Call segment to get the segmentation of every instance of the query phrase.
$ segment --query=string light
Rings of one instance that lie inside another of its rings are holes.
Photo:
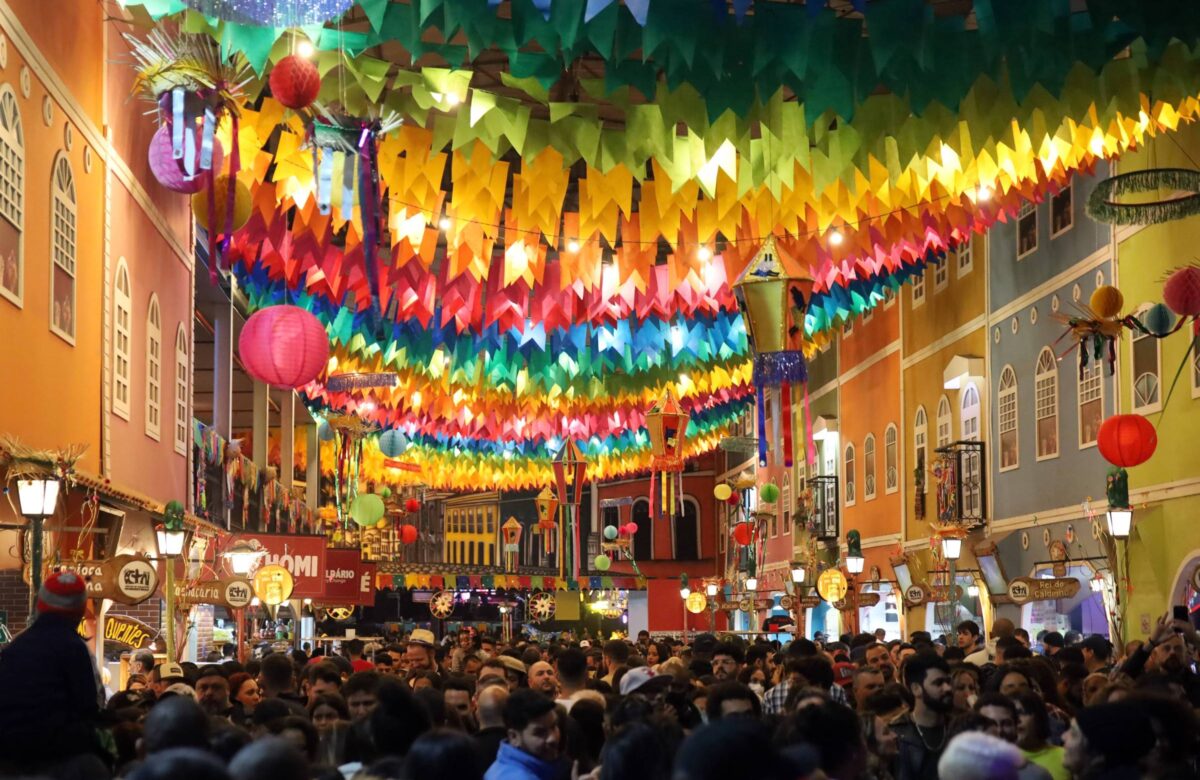
[[[840,246],[844,241],[844,236],[840,231],[835,229],[829,234],[829,244],[833,246]]]
[[[446,95],[446,101],[451,107],[459,105],[461,101],[461,97],[456,93],[451,92]]]
[[[442,216],[438,221],[438,226],[440,230],[444,231],[448,231],[451,226],[451,221],[448,217]]]
[[[580,248],[579,241],[572,239],[567,244],[567,251],[571,253],[577,253]]]
[[[313,44],[307,40],[302,40],[297,45],[296,52],[298,56],[308,59],[312,57],[315,51]]]
[[[701,261],[709,261],[712,257],[712,250],[706,245],[702,245],[697,249],[696,254],[697,258]]]
[[[985,184],[979,186],[977,193],[977,201],[982,202],[986,202],[990,200],[993,194],[992,188]]]

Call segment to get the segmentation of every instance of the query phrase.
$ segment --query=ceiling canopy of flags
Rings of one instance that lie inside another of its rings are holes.
[[[397,457],[420,470],[396,472],[373,446],[363,456],[367,477],[447,488],[539,487],[551,482],[551,458],[567,439],[578,442],[595,477],[611,477],[651,468],[646,412],[669,390],[691,414],[686,449],[690,455],[713,448],[753,396],[752,349],[732,287],[770,235],[814,280],[802,326],[806,349],[821,345],[832,327],[871,308],[971,234],[1015,216],[1022,201],[1044,199],[1073,175],[1194,117],[1200,105],[1200,18],[1173,2],[1030,0],[711,0],[124,0],[143,32],[153,25],[167,54],[187,49],[209,68],[190,84],[202,107],[171,94],[178,82],[138,66],[166,127],[172,116],[215,129],[224,157],[198,141],[197,167],[237,176],[239,189],[215,180],[193,200],[216,253],[257,308],[286,303],[310,310],[326,328],[333,349],[328,369],[303,389],[315,407],[402,431],[409,444]],[[386,386],[329,383],[331,375],[394,373]],[[175,160],[191,159],[191,134],[170,130]]]

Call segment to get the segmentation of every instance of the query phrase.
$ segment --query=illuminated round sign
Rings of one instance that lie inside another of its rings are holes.
[[[919,605],[924,603],[927,599],[928,595],[923,585],[915,583],[909,586],[905,592],[904,597],[906,602],[911,605]]]
[[[688,611],[694,614],[702,613],[707,607],[707,598],[705,594],[701,592],[691,592],[685,600],[685,605]]]
[[[139,557],[129,557],[123,561],[117,570],[115,577],[115,585],[121,596],[120,601],[127,604],[138,604],[151,597],[157,588],[158,584],[157,573],[154,566],[148,559]]]
[[[273,606],[281,604],[291,596],[294,586],[294,581],[290,572],[282,566],[276,563],[261,567],[255,574],[253,580],[255,593],[263,604]]]
[[[254,592],[253,587],[249,581],[243,578],[221,580],[223,588],[222,594],[225,603],[229,608],[240,609],[247,607],[251,602]]]
[[[821,573],[817,582],[817,591],[824,600],[831,603],[843,599],[848,589],[847,579],[839,569],[831,568]]]

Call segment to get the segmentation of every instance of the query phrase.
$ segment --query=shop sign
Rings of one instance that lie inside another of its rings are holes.
[[[693,614],[698,614],[704,611],[707,607],[707,598],[705,593],[696,591],[690,593],[685,601],[685,605],[688,611]]]
[[[222,579],[191,583],[175,583],[175,598],[177,603],[182,606],[205,604],[225,607],[231,609],[239,609],[248,606],[253,596],[253,589],[249,580],[241,577],[232,577]]]
[[[104,620],[104,640],[129,647],[134,650],[140,650],[148,647],[157,635],[157,631],[145,623],[126,616],[110,615]]]
[[[325,587],[323,599],[324,603],[373,606],[375,601],[374,581],[377,567],[374,563],[363,563],[359,549],[327,549],[326,554]]]
[[[924,604],[928,599],[928,593],[925,586],[921,583],[912,583],[905,591],[904,596],[906,603],[912,606]]]
[[[1080,586],[1079,580],[1073,577],[1065,578],[1041,579],[1022,577],[1009,582],[1008,596],[1017,604],[1022,604],[1034,601],[1048,601],[1074,597],[1078,593]]]
[[[134,605],[142,603],[154,594],[158,586],[158,578],[155,566],[149,559],[141,556],[123,555],[100,561],[81,561],[63,563],[61,569],[75,573],[85,579],[88,598],[107,599],[125,605]]]
[[[258,534],[237,534],[232,540],[257,540],[267,552],[262,562],[263,566],[280,565],[290,573],[293,583],[292,598],[310,598],[316,601],[336,601],[325,597],[327,559],[326,540],[323,536]]]
[[[928,600],[937,603],[946,603],[961,600],[963,593],[962,587],[957,585],[953,586],[953,597],[950,596],[950,589],[948,585],[936,585],[929,589],[929,595]]]
[[[858,608],[872,607],[877,605],[880,599],[879,595],[875,593],[865,593],[849,591],[843,599],[833,603],[834,607],[839,610],[848,610]]]
[[[819,607],[822,602],[820,596],[813,594],[803,596],[799,600],[799,607],[805,609]]]
[[[817,584],[817,589],[820,596],[830,603],[840,600],[844,597],[848,589],[847,579],[839,569],[829,568],[820,574]]]

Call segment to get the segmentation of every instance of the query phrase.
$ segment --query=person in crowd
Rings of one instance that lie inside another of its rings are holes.
[[[344,698],[339,693],[325,693],[319,695],[310,701],[308,708],[309,717],[312,723],[319,733],[324,733],[332,730],[340,724],[344,724],[351,721],[350,711]]]
[[[229,682],[224,675],[220,667],[213,665],[202,667],[194,685],[197,701],[209,716],[229,719],[233,714],[233,709],[230,698]]]
[[[34,771],[83,755],[97,753],[100,748],[96,734],[102,701],[98,677],[87,646],[76,630],[83,616],[86,603],[86,585],[82,577],[72,572],[56,572],[45,579],[37,593],[35,619],[0,655],[0,769],[9,764],[16,771]]]
[[[1143,776],[1142,760],[1155,746],[1156,738],[1152,725],[1142,709],[1133,702],[1123,701],[1087,707],[1077,712],[1064,738],[1063,766],[1078,780],[1136,780]]]
[[[129,675],[140,675],[147,678],[155,666],[154,654],[148,650],[143,650],[135,653],[130,660],[129,671]]]
[[[662,663],[671,657],[671,653],[667,644],[662,642],[649,642],[646,648],[645,659],[647,664],[651,666],[655,666]]]
[[[262,659],[257,682],[263,699],[278,699],[284,702],[292,709],[294,714],[304,715],[307,701],[296,692],[295,683],[295,668],[291,660],[285,655],[273,652]]]
[[[375,665],[364,657],[365,645],[362,639],[355,638],[346,641],[343,646],[346,656],[350,662],[354,672],[368,671],[374,670]]]
[[[960,733],[951,739],[939,760],[937,766],[938,777],[959,780],[1017,780],[1025,760],[1018,748],[1006,741],[982,731],[969,730]]]
[[[409,637],[405,653],[405,668],[409,671],[424,671],[437,672],[437,668],[435,649],[437,643],[433,632],[426,629],[414,629]]]
[[[559,694],[559,683],[553,666],[548,662],[538,660],[528,667],[528,687],[553,699]]]
[[[1043,654],[1047,659],[1055,660],[1058,653],[1065,647],[1065,643],[1062,633],[1055,631],[1045,632],[1040,639]]]
[[[961,649],[967,659],[982,650],[986,652],[986,649],[979,625],[974,620],[967,620],[959,623],[955,628],[957,640],[957,647]]]
[[[559,686],[559,702],[569,709],[569,703],[574,696],[587,688],[588,678],[587,657],[581,649],[569,647],[562,650],[555,659],[555,665]]]
[[[404,761],[403,778],[414,780],[481,780],[483,774],[477,765],[470,761],[464,761],[463,757],[470,754],[474,748],[471,739],[460,732],[446,729],[428,731],[414,741]]]
[[[712,655],[712,674],[717,681],[736,681],[738,675],[744,662],[744,654],[739,646],[730,642],[718,644],[714,649]]]
[[[1112,659],[1113,647],[1111,642],[1104,637],[1097,634],[1090,634],[1079,645],[1083,655],[1085,666],[1090,674],[1101,674],[1106,676],[1112,672]]]
[[[555,780],[562,771],[559,764],[561,735],[555,702],[534,690],[522,689],[511,694],[504,708],[504,722],[508,739],[501,744],[495,760],[485,775],[485,780]]]
[[[611,686],[615,686],[614,678],[618,671],[626,667],[631,653],[629,646],[623,641],[614,639],[605,643],[603,647],[603,661],[605,673],[601,679]]]
[[[1017,745],[1022,751],[1028,761],[1045,769],[1053,780],[1069,780],[1070,776],[1063,764],[1063,748],[1050,742],[1051,732],[1050,719],[1045,703],[1042,698],[1035,693],[1029,692],[1017,696],[1014,700],[1017,719]]]
[[[473,702],[476,691],[476,683],[473,677],[465,675],[454,675],[447,679],[442,688],[444,706],[457,713],[463,724],[472,730]]]
[[[758,698],[749,687],[734,681],[717,682],[709,688],[706,704],[707,720],[711,722],[722,719],[738,717],[750,717],[756,719],[761,718],[761,705]]]
[[[308,666],[304,671],[307,683],[307,700],[306,704],[310,704],[319,696],[332,693],[336,694],[340,692],[343,680],[341,673],[333,662],[322,661]]]
[[[1015,638],[1027,649],[1032,649],[1031,639],[1028,630],[1018,627],[1014,631]]]
[[[904,663],[903,672],[905,683],[914,701],[912,712],[893,723],[899,742],[897,780],[937,780],[938,762],[946,745],[948,719],[955,703],[949,665],[933,651],[923,651],[912,656]]]
[[[853,683],[853,696],[856,708],[860,713],[866,711],[866,703],[869,697],[882,690],[885,684],[884,675],[880,670],[872,666],[864,666],[854,672]]]
[[[891,656],[886,645],[879,643],[874,643],[866,647],[864,656],[865,664],[869,667],[876,669],[882,673],[885,683],[896,680],[895,669]]]
[[[376,671],[364,671],[353,674],[341,688],[341,694],[345,701],[348,709],[351,722],[361,721],[368,717],[378,703],[378,689],[385,678]]]
[[[493,683],[479,688],[475,701],[475,708],[478,730],[472,737],[484,772],[494,762],[501,743],[508,739],[504,719],[504,711],[510,692],[506,685]]]
[[[231,714],[231,719],[235,724],[244,726],[249,720],[261,699],[257,680],[245,672],[237,672],[230,675],[229,680],[230,697],[233,710]]]

